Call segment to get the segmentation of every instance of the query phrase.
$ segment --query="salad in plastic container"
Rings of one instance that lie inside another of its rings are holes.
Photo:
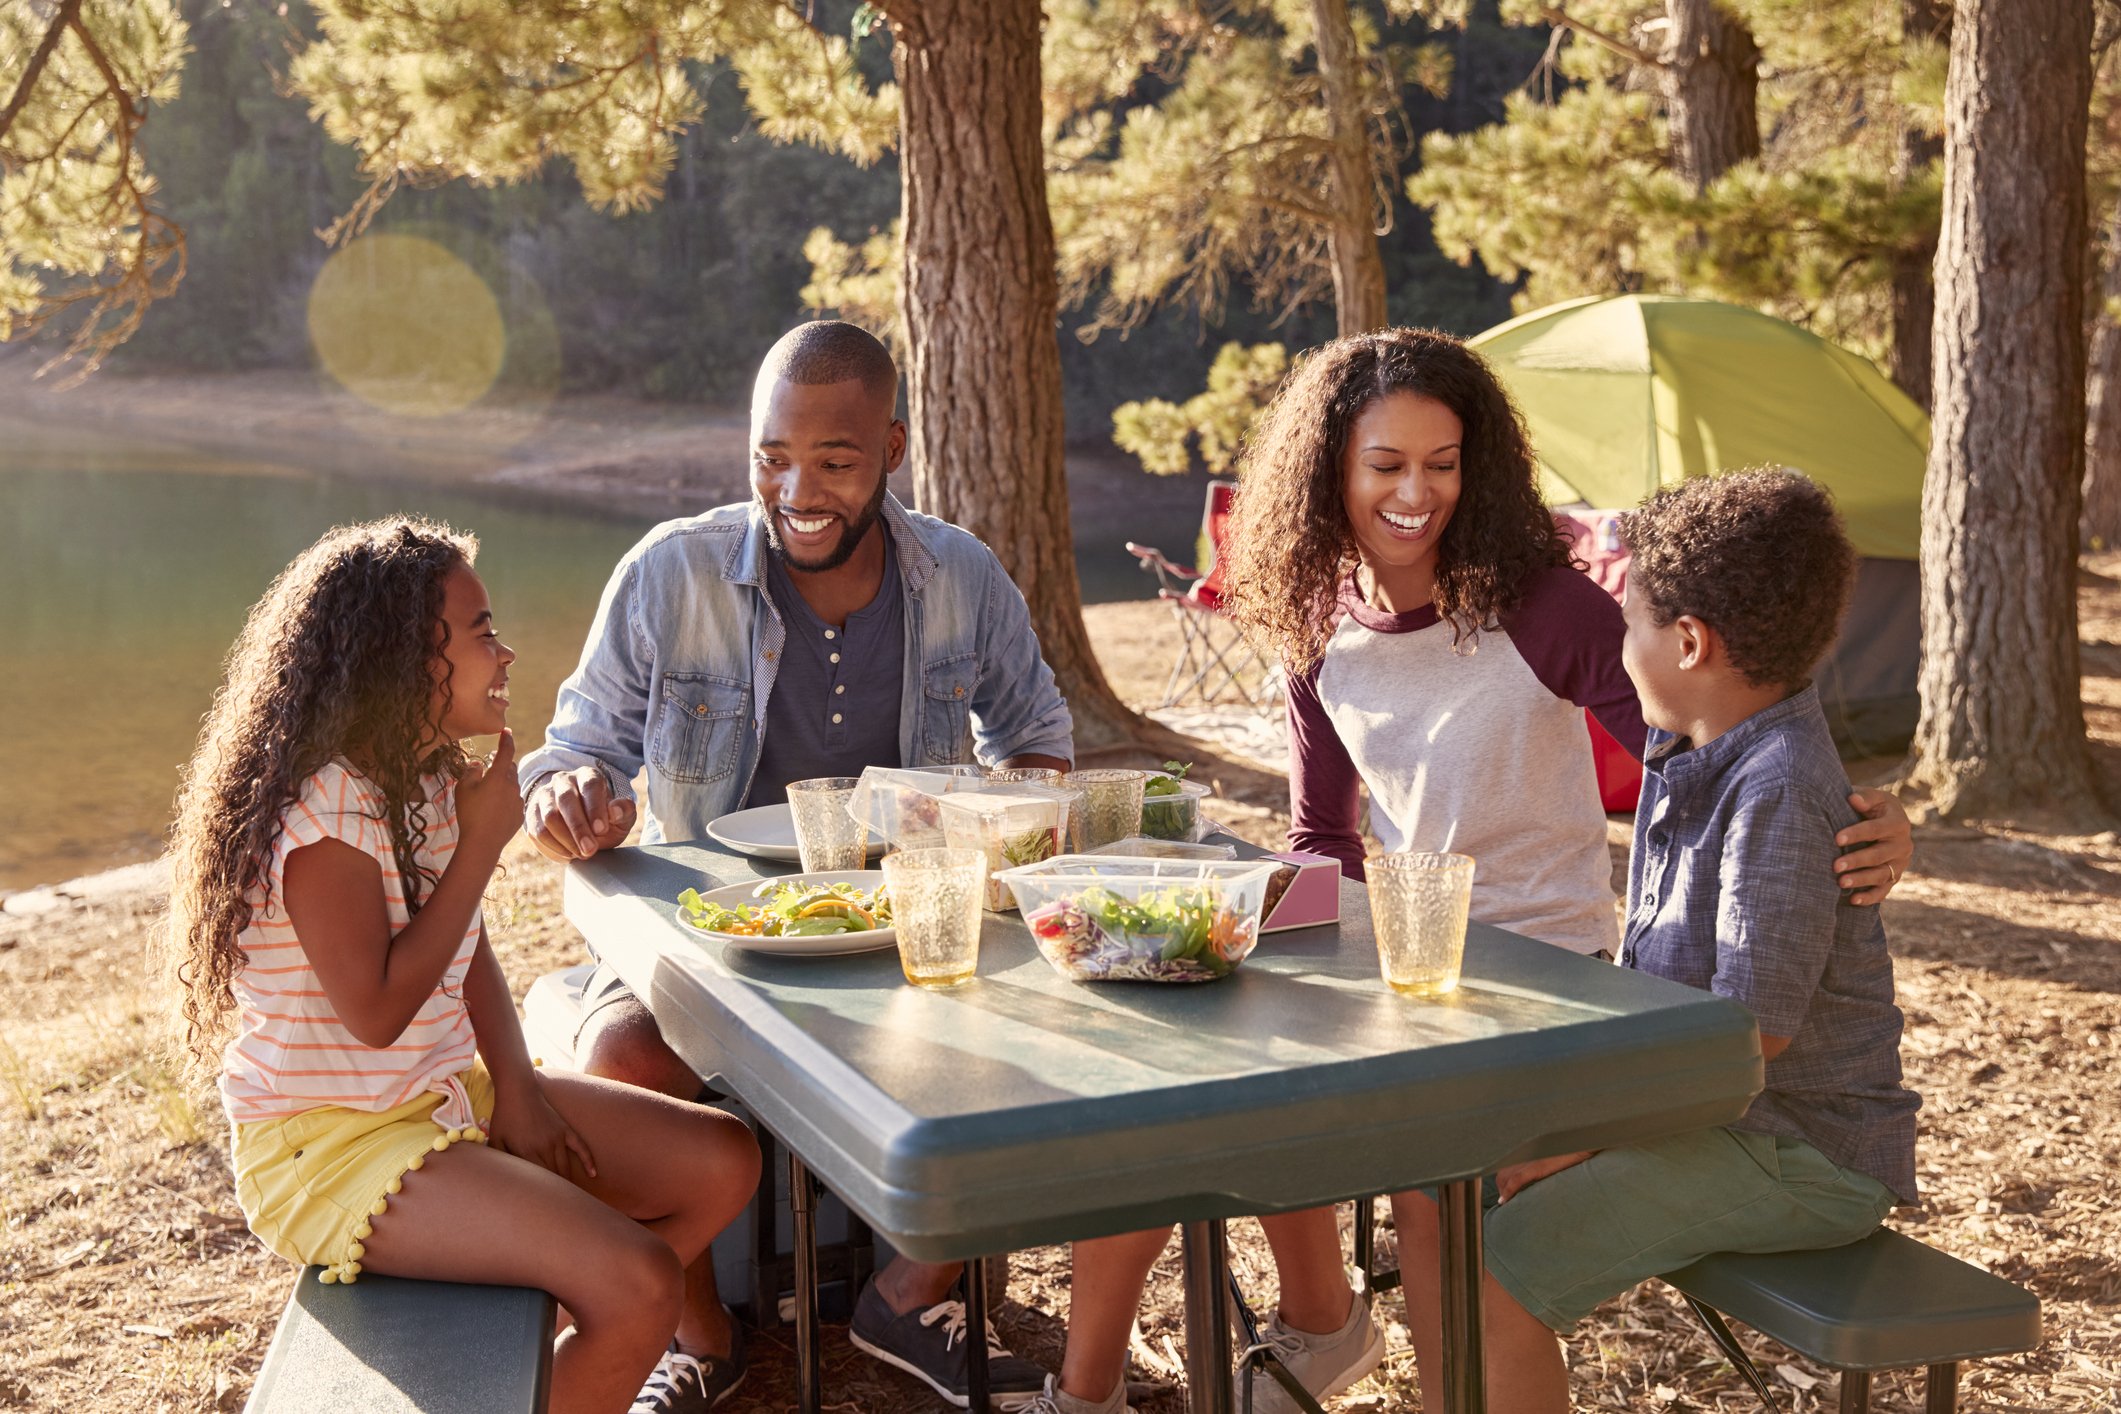
[[[850,814],[867,824],[892,850],[947,847],[939,801],[946,795],[960,790],[977,789],[982,784],[980,767],[974,765],[912,769],[869,767],[862,771],[847,807]]]
[[[1013,896],[997,877],[1000,871],[1048,860],[1063,852],[1070,798],[1065,791],[1029,784],[995,784],[951,793],[939,800],[944,833],[950,848],[978,849],[988,861],[985,907],[994,912],[1014,907]]]
[[[1276,868],[1271,861],[1199,861],[1068,854],[1037,864],[1005,870],[999,876],[1012,890],[1040,952],[1061,974],[1075,981],[1130,980],[1161,982],[1201,982],[1225,976],[1240,964],[1256,943],[1267,885]]]
[[[1164,772],[1151,774],[1144,786],[1139,832],[1142,836],[1181,841],[1196,841],[1203,832],[1200,811],[1200,802],[1212,792],[1208,786],[1184,779],[1191,768],[1191,763],[1166,762]]]

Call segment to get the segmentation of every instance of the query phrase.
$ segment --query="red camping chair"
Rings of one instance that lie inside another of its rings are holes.
[[[1588,575],[1617,600],[1624,599],[1629,555],[1618,535],[1619,511],[1556,512],[1563,533],[1571,538],[1576,558],[1586,563]],[[1607,813],[1632,813],[1638,802],[1643,775],[1640,760],[1611,736],[1589,712],[1585,713],[1602,804]]]
[[[1279,667],[1261,656],[1225,618],[1221,563],[1224,535],[1236,487],[1231,481],[1211,481],[1205,500],[1202,531],[1213,558],[1204,572],[1171,561],[1158,549],[1129,541],[1126,546],[1144,568],[1158,576],[1160,600],[1170,606],[1181,635],[1180,650],[1158,707],[1169,707],[1195,693],[1206,704],[1216,703],[1226,691],[1247,706],[1264,706],[1273,702],[1281,692]]]

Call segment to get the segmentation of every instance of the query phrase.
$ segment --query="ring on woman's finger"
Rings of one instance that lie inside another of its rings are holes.
[[[1886,866],[1888,869],[1890,881],[1896,885],[1900,877],[1897,869],[1892,863],[1888,862]]]

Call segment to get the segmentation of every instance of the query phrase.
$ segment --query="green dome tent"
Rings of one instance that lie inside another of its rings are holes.
[[[1847,622],[1818,679],[1829,716],[1844,746],[1867,751],[1897,750],[1911,736],[1917,711],[1920,503],[1930,424],[1921,409],[1868,360],[1805,330],[1751,309],[1701,299],[1633,294],[1572,300],[1521,316],[1470,339],[1507,384],[1525,416],[1553,504],[1584,503],[1593,527],[1610,527],[1608,512],[1631,508],[1657,487],[1683,478],[1760,464],[1801,470],[1832,490],[1862,562]],[[1593,559],[1614,549],[1578,541],[1578,553]],[[1623,569],[1599,574],[1612,589]]]

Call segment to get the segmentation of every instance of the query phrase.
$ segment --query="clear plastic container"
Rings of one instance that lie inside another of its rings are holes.
[[[1063,853],[1070,797],[1064,791],[1028,784],[986,785],[951,793],[938,799],[943,829],[949,848],[979,850],[988,862],[985,907],[1001,912],[1014,907],[1014,897],[996,876],[1001,871],[1050,859]]]
[[[1138,836],[1133,836],[1086,852],[1092,855],[1190,860],[1234,860],[1239,856],[1235,846],[1202,843]]]
[[[946,794],[981,786],[980,768],[974,765],[918,769],[868,767],[861,773],[847,807],[848,813],[867,824],[892,850],[947,847],[939,803]]]
[[[1160,794],[1144,794],[1140,817],[1140,835],[1149,837],[1179,841],[1194,841],[1201,835],[1200,803],[1211,794],[1211,788],[1201,783],[1181,780],[1175,782],[1176,792]]]
[[[1270,861],[1194,861],[1068,854],[1037,864],[1004,870],[998,876],[1012,891],[1041,953],[1061,974],[1075,981],[1132,980],[1162,982],[1200,982],[1226,976],[1248,956],[1256,942],[1267,886],[1276,866]]]

